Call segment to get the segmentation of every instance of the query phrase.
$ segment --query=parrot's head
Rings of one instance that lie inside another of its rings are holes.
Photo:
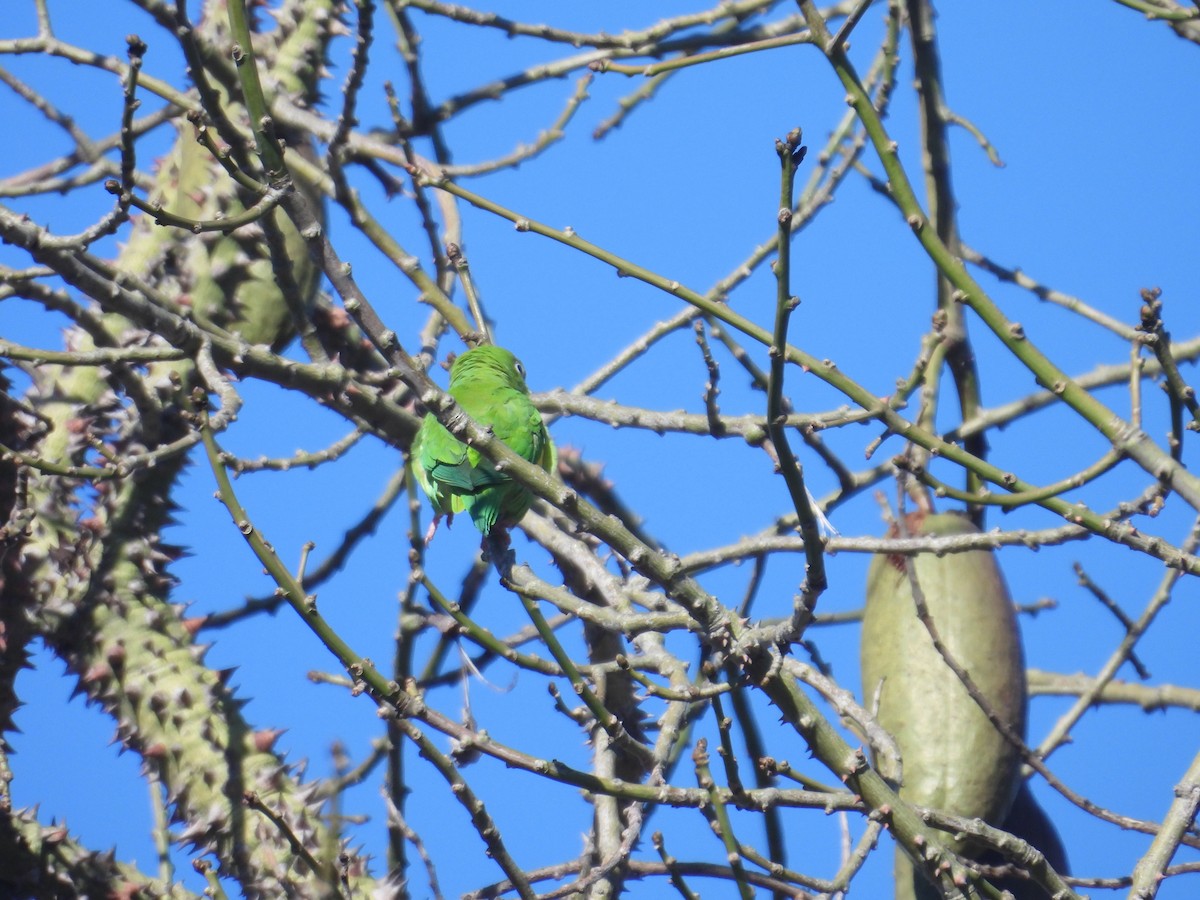
[[[525,367],[510,351],[497,346],[485,345],[470,350],[458,357],[451,366],[450,375],[451,388],[474,381],[497,382],[526,394],[530,393],[525,381]]]

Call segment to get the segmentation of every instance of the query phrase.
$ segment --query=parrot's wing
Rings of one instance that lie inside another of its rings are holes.
[[[544,424],[539,413],[527,395],[514,391],[505,391],[499,395],[488,411],[486,421],[491,427],[494,434],[516,453],[529,462],[540,463],[545,448],[549,441]]]
[[[474,490],[471,484],[467,448],[431,415],[427,415],[423,422],[413,443],[411,452],[416,476],[422,487],[441,512],[449,512],[447,493]]]
[[[412,454],[418,479],[428,495],[441,507],[445,507],[446,500],[442,494],[472,493],[507,479],[498,473],[490,462],[458,440],[433,415],[427,415],[412,445]]]
[[[547,462],[552,466],[556,455],[540,415],[526,394],[516,391],[504,391],[494,395],[491,403],[481,416],[491,426],[493,433],[522,458],[548,468]],[[486,534],[499,522],[514,523],[524,516],[532,501],[532,495],[524,486],[499,473],[485,459],[480,461],[479,470],[482,477],[485,472],[494,479],[492,485],[462,499],[463,504],[478,528]]]
[[[557,468],[557,452],[555,444],[547,432],[545,438],[544,445],[537,461],[542,468],[549,473],[554,474]]]

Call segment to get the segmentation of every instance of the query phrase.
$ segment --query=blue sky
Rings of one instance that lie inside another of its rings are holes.
[[[1178,340],[1200,335],[1200,182],[1195,178],[1194,149],[1200,142],[1200,48],[1117,3],[1012,1],[945,5],[938,23],[948,104],[986,133],[1005,163],[995,168],[966,130],[951,132],[961,234],[968,245],[1128,324],[1136,323],[1141,288],[1162,287],[1167,327]],[[614,73],[597,76],[564,141],[518,169],[462,183],[532,219],[563,228],[703,293],[774,231],[779,179],[773,141],[798,124],[815,152],[845,109],[842,90],[819,51],[799,45],[685,70],[602,141],[590,134],[641,81]],[[933,270],[896,210],[853,173],[793,248],[793,288],[802,300],[790,340],[883,396],[909,370],[933,310]],[[523,358],[533,391],[572,387],[681,305],[679,301],[594,260],[463,205],[465,248],[500,341]],[[741,443],[662,437],[569,418],[553,425],[555,440],[600,463],[651,533],[681,556],[759,531],[791,506],[766,457]],[[26,702],[13,739],[14,800],[68,823],[81,840],[152,868],[149,804],[133,756],[116,752],[109,720],[74,699],[59,663],[44,653],[17,684]],[[212,635],[211,664],[232,667],[251,722],[287,729],[279,744],[314,775],[327,775],[335,738],[360,760],[381,728],[370,702],[308,681],[307,672],[339,667],[287,609]],[[1000,558],[1018,604],[1051,597],[1058,607],[1022,621],[1029,666],[1057,672],[1096,672],[1122,636],[1120,625],[1076,583],[1076,559],[1131,617],[1139,616],[1162,577],[1162,564],[1097,540],[1044,550],[1005,549]],[[1200,743],[1196,714],[1103,707],[1085,717],[1051,765],[1074,789],[1119,812],[1157,820]],[[396,450],[366,439],[339,466],[242,478],[238,494],[283,557],[294,564],[305,540],[329,551],[382,490],[400,460]],[[212,473],[194,464],[180,485],[181,522],[168,536],[192,552],[175,566],[178,600],[204,615],[273,589],[213,496]],[[322,609],[356,650],[377,660],[390,660],[396,597],[406,579],[405,515],[398,506],[321,595]],[[522,864],[533,867],[576,855],[590,814],[574,793],[484,761],[468,769]],[[572,50],[473,31],[414,13],[434,102]],[[543,681],[496,668],[468,686],[474,714],[496,737],[586,766],[582,734],[551,712]],[[575,88],[576,73],[473,107],[445,128],[457,164],[493,159],[549,126]],[[277,387],[244,383],[245,410],[222,442],[250,458],[324,447],[349,429],[337,417]],[[1036,483],[1052,482],[1100,456],[1105,444],[1068,412],[1038,412],[991,437],[992,461]],[[979,275],[994,299],[1067,372],[1128,361],[1125,341],[1021,290]],[[651,409],[702,412],[705,371],[690,329],[670,336],[597,394]],[[410,815],[430,843],[447,897],[500,876],[440,784],[419,784]],[[182,63],[164,35],[128,3],[81,9],[50,0],[58,37],[119,56],[131,30],[150,42],[146,71],[178,82]],[[94,136],[112,131],[121,110],[118,82],[56,60],[2,56],[0,63],[45,91]],[[411,287],[333,212],[330,231],[365,292],[402,340],[412,342],[427,313]],[[1127,873],[1150,839],[1091,821],[1035,781],[1035,790],[1060,826],[1077,875]],[[1198,591],[1189,578],[1138,647],[1156,683],[1193,685]],[[622,30],[695,8],[684,3],[536,3],[509,3],[495,11],[566,28]],[[64,149],[62,137],[1,86],[0,115],[12,130],[0,153],[0,178]],[[976,320],[970,323],[989,408],[1026,396],[1034,380]],[[831,876],[839,837],[837,819],[793,812],[792,865]],[[910,177],[920,183],[916,112],[907,44],[888,124]],[[76,202],[57,197],[3,201],[61,232],[81,227],[109,203],[99,189]],[[20,300],[0,302],[0,335],[22,343],[55,347],[63,322]],[[430,550],[430,571],[445,587],[457,584],[477,544],[464,521],[440,533]],[[830,558],[825,613],[860,607],[867,557],[845,552]],[[763,616],[784,614],[804,571],[801,556],[772,558],[755,608]],[[858,690],[856,625],[810,632],[840,684]],[[381,81],[405,76],[383,36],[359,111],[365,127],[387,126]],[[376,197],[364,178],[365,197],[399,242],[419,254],[426,248],[410,203]],[[347,794],[347,811],[372,817],[354,833],[372,854],[384,853],[376,779]],[[765,400],[721,351],[723,412],[762,413]],[[662,810],[653,824],[717,859],[722,850],[695,813]],[[737,310],[769,324],[775,284],[764,266],[729,298]],[[478,619],[500,635],[526,623],[518,604],[492,581]],[[833,514],[846,536],[881,534],[879,508],[868,491]],[[804,411],[832,409],[846,402],[817,378],[789,373],[792,401]],[[1086,496],[1096,508],[1142,490],[1147,478],[1128,464]],[[827,442],[854,468],[881,428],[866,424],[828,433]],[[875,8],[854,33],[852,57],[864,71],[882,35],[882,8]],[[1194,516],[1175,498],[1146,529],[1178,544]],[[727,603],[737,603],[749,576],[745,566],[704,575],[703,584]],[[890,851],[877,852],[854,888],[857,896],[878,896],[890,874]],[[1039,741],[1070,702],[1039,698],[1031,702],[1030,743]],[[1145,390],[1145,430],[1162,441],[1168,424],[1165,397],[1152,385]],[[1056,517],[1038,508],[988,519],[1001,529],[1049,527]],[[814,495],[823,496],[837,484],[819,459],[799,449]],[[6,15],[0,40],[33,33],[32,3]],[[545,578],[557,578],[544,551],[519,541],[518,550]],[[797,738],[780,738],[794,763],[823,778]],[[1129,415],[1128,391],[1116,386],[1098,394],[1120,415]],[[335,44],[331,96],[345,74],[348,44]],[[1195,892],[1187,876],[1166,883],[1159,896],[1180,899]],[[436,695],[451,715],[462,705],[454,687]],[[631,897],[661,896],[653,883],[630,886]],[[180,855],[178,876],[195,887],[187,856]],[[877,453],[876,462],[903,449],[894,437]],[[729,896],[724,884],[700,884],[705,896]],[[0,247],[0,263],[17,264],[19,255]],[[715,737],[710,715],[698,732]]]

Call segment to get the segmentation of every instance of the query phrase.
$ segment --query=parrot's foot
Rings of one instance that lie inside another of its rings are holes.
[[[443,517],[440,513],[434,516],[424,537],[424,545],[428,548],[434,536]],[[447,528],[451,527],[453,519],[453,513],[445,515]]]
[[[435,517],[428,528],[424,536],[423,542],[425,547],[428,547],[431,543],[437,529],[439,522],[438,518]]]

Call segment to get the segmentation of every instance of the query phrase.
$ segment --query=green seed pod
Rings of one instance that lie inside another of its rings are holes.
[[[1017,735],[1025,732],[1026,690],[1023,653],[1012,601],[993,554],[987,550],[942,554],[923,553],[911,557],[877,555],[870,565],[861,644],[861,669],[865,705],[896,740],[903,765],[898,773],[879,760],[882,775],[899,782],[900,796],[909,802],[964,817],[977,817],[996,825],[1004,821],[1018,788],[1019,753],[991,723],[933,643],[930,632],[918,616],[913,586],[915,580],[935,629],[949,656],[967,673],[999,718]],[[979,533],[973,524],[960,515],[914,513],[906,519],[911,535],[947,535]],[[897,899],[923,895],[923,878],[914,886],[910,861],[897,851]],[[945,843],[957,852],[970,855],[972,848],[948,835]]]

